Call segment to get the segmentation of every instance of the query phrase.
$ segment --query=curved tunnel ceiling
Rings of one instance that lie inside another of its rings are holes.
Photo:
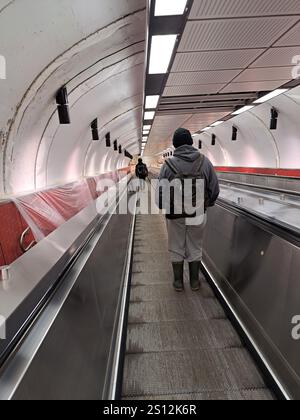
[[[6,59],[7,79],[0,81],[0,197],[9,196],[60,184],[127,166],[129,161],[125,156],[105,147],[104,137],[107,132],[133,155],[139,154],[140,148],[144,87],[146,20],[147,0],[89,0],[88,4],[81,0],[0,0],[0,56]],[[185,30],[164,89],[145,152],[146,156],[154,156],[170,146],[173,128],[183,125],[195,132],[227,115],[233,106],[263,90],[268,91],[280,86],[291,79],[293,57],[300,55],[300,6],[298,0],[278,1],[262,0],[230,0],[226,2],[219,0],[194,0]],[[216,146],[211,146],[209,132],[195,137],[195,145],[202,138],[204,151],[216,165],[243,166],[299,167],[300,150],[298,109],[299,105],[299,87],[234,119],[239,131],[238,143],[230,142],[233,119],[214,129],[217,139]],[[56,93],[63,84],[68,88],[71,119],[71,125],[65,126],[59,124],[55,99]],[[223,104],[191,112],[188,101],[199,96],[222,95]],[[276,106],[280,114],[278,131],[269,131],[270,106]],[[91,142],[90,122],[97,117],[101,141]],[[178,100],[185,107],[178,111]],[[251,29],[245,32],[244,25]],[[260,25],[262,18],[266,25]]]
[[[296,86],[300,81],[292,80],[295,68],[295,59],[300,57],[300,2],[296,0],[277,1],[271,0],[194,0],[188,3],[190,9],[180,42],[172,60],[153,123],[145,151],[145,156],[155,160],[171,147],[174,129],[182,125],[195,134],[218,120],[227,119],[235,109],[251,103],[259,96],[283,86],[290,88]],[[231,119],[218,127],[195,136],[195,147],[202,140],[203,151],[217,166],[232,166],[284,168],[299,168],[300,156],[299,86],[286,93],[237,117]],[[270,132],[270,111],[273,106],[277,108],[279,115],[278,129]],[[238,129],[238,142],[231,141],[233,123]],[[212,146],[212,132],[216,135],[216,145]],[[157,24],[153,19],[152,24],[157,34]]]
[[[89,0],[88,4],[81,0],[29,0],[23,1],[14,0],[0,2],[0,54],[5,57],[7,68],[7,80],[0,80],[1,103],[0,108],[0,130],[1,150],[0,195],[11,195],[64,183],[88,176],[116,169],[127,165],[129,160],[105,147],[104,137],[107,132],[132,154],[138,154],[140,145],[144,74],[146,13],[146,0]],[[63,84],[68,88],[71,119],[71,125],[60,126],[57,115],[55,97],[58,90]],[[101,142],[91,142],[90,122],[98,117]],[[18,30],[12,31],[12,24]]]

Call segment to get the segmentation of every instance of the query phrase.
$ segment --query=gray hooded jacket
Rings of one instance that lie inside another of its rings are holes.
[[[199,156],[199,151],[192,146],[187,145],[183,145],[175,150],[173,158],[170,159],[174,164],[180,171],[184,173],[188,173],[192,175],[198,175],[197,171],[199,166],[198,160]],[[205,182],[205,208],[214,206],[220,192],[219,186],[219,182],[214,168],[212,164],[208,158],[204,156],[204,161],[202,166],[201,173]],[[159,180],[166,179],[171,182],[174,178],[174,174],[170,168],[165,163],[160,171]]]

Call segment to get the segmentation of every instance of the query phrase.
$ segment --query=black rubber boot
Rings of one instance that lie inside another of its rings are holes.
[[[201,263],[200,261],[195,261],[197,262],[193,262],[189,263],[190,281],[191,289],[196,292],[196,291],[200,290],[201,285],[200,282],[199,278],[199,274]]]
[[[174,275],[174,280],[173,285],[174,289],[178,292],[182,292],[184,289],[183,279],[184,267],[184,262],[181,262],[177,263],[172,263]]]

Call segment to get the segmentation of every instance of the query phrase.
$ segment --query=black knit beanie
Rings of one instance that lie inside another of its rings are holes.
[[[173,139],[173,144],[175,148],[178,148],[184,145],[188,145],[192,146],[193,144],[193,139],[191,134],[189,130],[183,128],[179,128],[175,131]]]

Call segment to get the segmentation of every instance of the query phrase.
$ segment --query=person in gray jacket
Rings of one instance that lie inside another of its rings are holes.
[[[218,179],[213,166],[209,159],[200,153],[197,149],[193,147],[193,140],[190,132],[184,128],[180,128],[175,131],[173,139],[173,144],[176,149],[172,158],[167,161],[163,166],[160,172],[159,181],[165,180],[172,181],[180,174],[187,174],[204,179],[204,215],[199,217],[197,214],[187,215],[183,213],[175,216],[171,214],[166,213],[169,248],[174,274],[174,281],[173,285],[175,290],[180,292],[184,290],[183,276],[184,270],[184,261],[189,262],[190,284],[193,291],[198,291],[200,288],[199,274],[201,266],[204,230],[206,223],[206,211],[208,207],[214,206],[220,192]],[[157,202],[160,208],[165,208],[162,202],[162,192],[161,187],[158,187]]]

